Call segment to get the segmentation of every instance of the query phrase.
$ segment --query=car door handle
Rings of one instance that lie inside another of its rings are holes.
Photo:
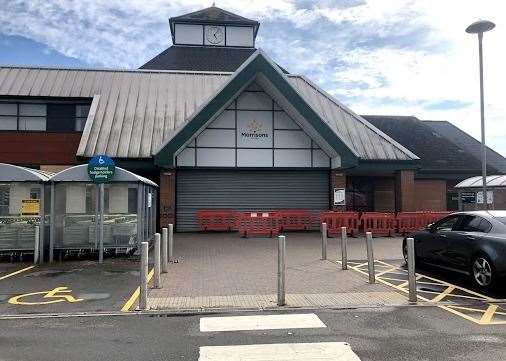
[[[466,236],[466,239],[471,240],[475,240],[476,238],[472,236]]]
[[[447,235],[441,234],[440,237],[445,238],[447,238]]]

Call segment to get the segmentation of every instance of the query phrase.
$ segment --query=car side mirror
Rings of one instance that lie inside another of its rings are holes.
[[[434,233],[434,226],[433,228],[434,224],[432,223],[431,223],[426,226],[426,230],[432,233],[433,231]]]

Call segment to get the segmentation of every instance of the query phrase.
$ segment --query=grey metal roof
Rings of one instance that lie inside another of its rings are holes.
[[[491,175],[486,177],[486,183],[487,187],[492,188],[506,187],[506,175]],[[482,189],[482,176],[476,176],[464,180],[456,185],[455,188],[475,188]]]
[[[91,182],[87,170],[88,164],[82,164],[80,165],[74,166],[63,170],[53,175],[49,180],[56,182]],[[127,170],[123,168],[116,166],[114,175],[111,183],[124,182],[140,182],[154,187],[158,187],[158,185],[150,180]]]
[[[423,122],[429,126],[435,131],[443,136],[459,147],[472,154],[476,159],[481,160],[481,142],[451,123],[447,121],[440,121],[424,120]],[[493,167],[502,173],[506,173],[506,158],[489,147],[486,147],[486,156],[488,165]]]
[[[48,181],[52,173],[34,169],[4,163],[0,163],[0,182],[44,182]]]
[[[231,73],[131,70],[133,71],[110,70],[58,69],[18,67],[0,67],[0,96],[75,97],[93,98],[92,104],[77,154],[79,156],[90,157],[97,154],[104,154],[117,158],[150,158],[159,148],[200,106],[213,97],[229,78]],[[417,160],[417,156],[346,107],[302,76],[288,75],[288,79],[295,89],[307,102],[331,127],[337,134],[358,157],[365,160]]]

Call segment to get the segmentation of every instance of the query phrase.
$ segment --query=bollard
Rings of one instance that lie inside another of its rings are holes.
[[[407,238],[408,260],[408,274],[409,296],[409,302],[416,303],[417,301],[417,288],[416,284],[415,265],[415,260],[414,239],[412,238]]]
[[[342,266],[342,270],[347,270],[347,228],[345,227],[341,227],[341,246]]]
[[[369,279],[369,283],[374,284],[375,282],[375,276],[374,257],[373,252],[372,237],[372,233],[370,232],[366,232],[366,241],[367,255],[368,263]]]
[[[37,226],[35,226],[35,232],[34,251],[34,264],[38,264],[39,262],[39,256],[40,250],[39,252],[40,240],[40,228],[37,224]]]
[[[322,254],[321,259],[323,260],[327,260],[327,242],[328,244],[327,235],[327,222],[326,224],[325,222],[321,224],[321,230],[322,250]]]
[[[155,233],[154,238],[154,276],[153,287],[156,288],[161,288],[160,285],[160,268],[161,264],[160,247],[160,233]]]
[[[141,247],[140,280],[139,304],[139,309],[143,310],[147,309],[147,286],[148,264],[148,242],[142,242]]]
[[[278,236],[278,265],[277,284],[278,288],[277,293],[277,306],[285,306],[285,274],[286,268],[285,263],[286,241],[285,236]]]
[[[162,237],[161,254],[162,252],[161,259],[161,263],[162,261],[161,268],[161,272],[163,273],[167,273],[168,271],[168,229],[166,228],[162,228]]]
[[[173,262],[173,247],[174,239],[173,228],[173,224],[169,224],[169,228],[168,233],[169,231],[168,246],[168,256],[169,262]]]

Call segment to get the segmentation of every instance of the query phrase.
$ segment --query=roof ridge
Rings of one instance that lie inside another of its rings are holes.
[[[394,139],[383,132],[379,129],[375,127],[360,115],[354,112],[349,108],[340,102],[336,99],[330,94],[310,80],[303,75],[299,75],[299,77],[321,94],[341,109],[362,123],[366,127],[382,138],[386,141],[392,144],[399,150],[407,154],[413,159],[419,159],[419,157]]]
[[[168,70],[146,69],[122,69],[100,68],[71,67],[43,66],[17,65],[0,65],[0,69],[12,69],[45,70],[54,70],[77,71],[82,71],[111,72],[115,72],[122,73],[120,72],[131,73],[169,73],[178,74],[221,75],[230,75],[234,72],[203,71],[177,70]]]

